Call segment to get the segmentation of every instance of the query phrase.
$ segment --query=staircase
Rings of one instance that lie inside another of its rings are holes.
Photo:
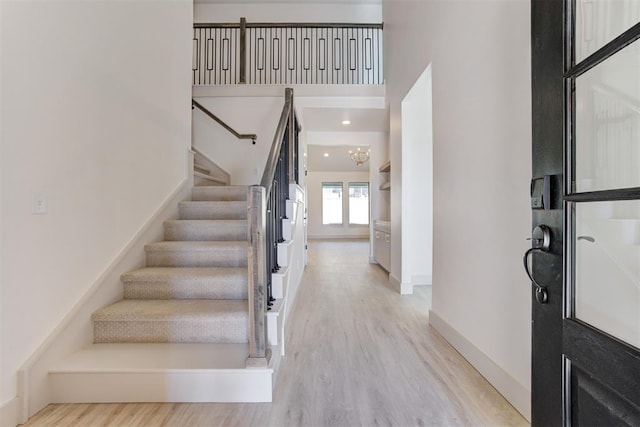
[[[123,274],[124,299],[93,313],[94,344],[66,359],[50,371],[55,402],[120,402],[127,401],[150,402],[271,402],[272,369],[246,368],[249,335],[247,260],[247,186],[195,186],[192,190],[192,200],[179,203],[179,219],[164,222],[165,241],[146,244],[146,267]]]
[[[247,187],[193,187],[193,201],[180,202],[180,219],[165,222],[165,241],[148,244],[145,248],[148,267],[123,275],[125,299],[93,313],[94,343],[248,343],[247,274],[247,240],[246,201]]]
[[[76,305],[52,336],[21,369],[19,376],[23,421],[49,403],[133,402],[271,402],[276,372],[285,353],[285,327],[305,267],[304,189],[298,185],[296,167],[289,168],[289,160],[298,158],[298,124],[293,106],[293,90],[287,87],[282,111],[260,184],[252,187],[229,186],[231,175],[192,145],[193,185],[190,198],[186,187],[179,187],[159,209]],[[241,135],[222,125],[237,137],[255,139],[255,135]],[[275,301],[267,312],[267,296],[270,292]],[[161,223],[161,218],[178,217]]]

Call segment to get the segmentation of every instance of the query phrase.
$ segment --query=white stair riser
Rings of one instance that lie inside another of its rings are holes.
[[[281,267],[285,267],[289,266],[292,253],[292,241],[285,241],[285,242],[277,244],[277,259],[278,263]]]
[[[192,189],[192,200],[197,201],[247,201],[247,186],[232,186],[206,187],[203,186]]]
[[[155,372],[100,372],[50,373],[53,403],[129,402],[224,402],[235,403],[272,402],[272,369],[219,370],[203,369],[201,370],[182,370]]]
[[[220,219],[247,219],[247,208],[246,203],[242,202],[182,202],[179,207],[179,211],[180,219],[189,220],[204,220],[209,219],[213,220]]]
[[[165,232],[165,240],[172,241],[211,241],[215,240],[230,241],[238,241],[247,239],[247,225],[246,221],[240,221],[236,224],[231,224],[224,222],[219,224],[205,223],[199,224],[191,221],[187,222],[173,221],[164,224]]]
[[[224,250],[209,250],[177,251],[163,250],[161,251],[147,250],[147,267],[247,267],[247,253],[246,248],[238,249],[227,248]]]
[[[201,320],[161,321],[94,321],[94,343],[223,343],[246,343],[248,334],[248,315],[237,320],[227,319],[220,319],[208,321]],[[211,332],[224,328],[226,333],[223,337]]]
[[[282,268],[276,273],[272,273],[271,277],[272,279],[272,294],[273,298],[280,299],[284,298],[286,293],[286,288],[288,284],[289,280],[289,268]]]

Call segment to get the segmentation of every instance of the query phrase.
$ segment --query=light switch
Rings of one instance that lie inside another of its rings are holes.
[[[46,193],[34,193],[32,200],[32,214],[37,215],[43,215],[48,213],[48,199]]]

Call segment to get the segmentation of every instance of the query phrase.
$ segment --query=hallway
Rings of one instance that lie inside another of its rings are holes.
[[[274,404],[100,404],[50,405],[30,420],[27,426],[96,426],[100,425],[125,426],[369,426],[377,425],[411,426],[435,425],[512,426],[527,425],[526,421],[450,346],[427,324],[431,292],[425,287],[417,287],[413,296],[402,296],[388,286],[386,274],[379,266],[368,264],[369,242],[364,240],[342,241],[309,241],[309,259],[292,315],[296,325],[291,325],[286,350],[274,392]]]

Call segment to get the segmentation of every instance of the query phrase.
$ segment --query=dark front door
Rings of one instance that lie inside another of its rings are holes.
[[[532,249],[526,254],[524,263],[532,279],[532,424],[539,426],[569,425],[640,426],[640,0],[532,0],[532,78],[533,112]]]

